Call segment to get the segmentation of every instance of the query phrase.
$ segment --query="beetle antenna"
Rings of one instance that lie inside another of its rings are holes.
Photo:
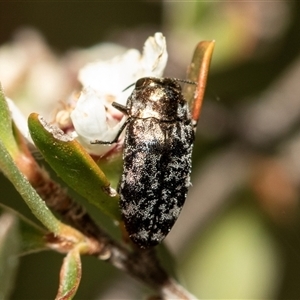
[[[135,85],[135,83],[133,83],[131,84],[121,91],[123,92],[127,90],[131,87]]]
[[[197,82],[196,82],[189,80],[182,79],[176,78],[172,78],[175,80],[180,82],[194,85],[198,85]]]

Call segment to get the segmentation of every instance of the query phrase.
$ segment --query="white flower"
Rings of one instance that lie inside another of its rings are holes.
[[[103,99],[99,98],[94,90],[90,88],[85,88],[81,93],[75,108],[71,114],[71,116],[76,133],[72,133],[77,139],[91,154],[100,155],[108,151],[116,145],[109,146],[105,145],[94,145],[90,142],[95,140],[100,139],[103,141],[111,141],[117,134],[123,123],[113,118],[107,119],[110,116],[107,114]]]
[[[101,156],[108,152],[113,146],[109,147],[104,145],[93,145],[89,142],[96,140],[107,141],[112,141],[125,120],[122,113],[112,107],[110,103],[115,102],[125,105],[128,98],[134,87],[132,87],[123,92],[124,89],[133,84],[141,77],[161,77],[167,62],[167,54],[165,38],[161,33],[156,33],[153,37],[149,37],[144,45],[143,54],[134,49],[130,49],[122,55],[116,57],[108,61],[100,61],[86,65],[79,73],[79,79],[83,86],[83,90],[74,110],[71,114],[71,118],[76,132],[77,138],[86,149],[92,154]]]

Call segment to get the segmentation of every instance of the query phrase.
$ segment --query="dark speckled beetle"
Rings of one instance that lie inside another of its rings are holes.
[[[113,102],[113,106],[129,116],[113,141],[95,141],[91,143],[110,144],[116,142],[123,129],[127,126],[125,136],[123,158],[124,162],[122,177],[119,186],[120,206],[125,226],[132,241],[142,248],[148,248],[156,245],[164,239],[171,229],[177,219],[185,201],[190,183],[191,159],[194,136],[194,127],[187,103],[182,94],[179,80],[170,78],[149,78],[140,78],[136,83],[135,87],[125,106]]]

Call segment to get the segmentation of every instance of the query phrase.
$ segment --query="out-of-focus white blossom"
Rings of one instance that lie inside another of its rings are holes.
[[[58,100],[65,99],[75,87],[75,82],[66,66],[65,59],[56,56],[48,46],[43,37],[36,30],[26,28],[17,32],[11,42],[0,45],[0,80],[5,94],[16,102],[21,111],[27,116],[33,111],[38,112],[49,118],[54,107],[53,102]]]
[[[88,151],[92,154],[102,156],[115,146],[93,145],[89,142],[96,140],[107,141],[112,141],[125,120],[122,113],[112,107],[110,103],[115,102],[125,105],[128,98],[134,87],[127,89],[126,88],[135,83],[140,77],[161,77],[167,62],[167,54],[165,38],[161,33],[156,33],[153,37],[149,37],[145,43],[142,55],[139,51],[132,48],[123,54],[107,61],[99,61],[86,65],[79,73],[79,79],[83,86],[83,90],[71,115],[72,122],[76,131],[77,138]]]
[[[55,112],[60,108],[55,120],[64,129],[72,126],[69,116],[70,112],[69,108],[73,110],[74,104],[73,98],[70,97],[73,91],[78,91],[79,84],[77,78],[79,70],[89,62],[101,57],[103,59],[110,59],[125,52],[126,48],[116,44],[110,43],[100,43],[89,48],[77,49],[68,50],[64,55],[59,56],[51,49],[42,35],[37,30],[30,28],[22,28],[17,31],[9,42],[0,45],[0,79],[1,85],[6,96],[12,98],[26,118],[33,111],[43,115],[47,119],[53,119]],[[65,111],[63,112],[59,101],[64,107]]]

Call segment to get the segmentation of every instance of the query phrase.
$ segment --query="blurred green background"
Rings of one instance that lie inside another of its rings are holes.
[[[192,2],[124,1],[46,1],[22,2],[0,1],[0,80],[7,95],[20,105],[24,112],[49,110],[49,100],[54,111],[56,101],[66,99],[68,94],[77,88],[74,77],[78,69],[90,58],[102,58],[102,51],[92,54],[93,46],[114,43],[127,47],[141,49],[148,36],[160,30],[166,36],[169,56],[165,76],[184,78],[196,44],[202,40],[216,40],[216,45],[193,155],[194,160],[191,189],[186,204],[180,217],[166,241],[178,263],[178,274],[183,283],[192,293],[204,299],[300,299],[300,230],[299,207],[300,159],[300,32],[300,1],[263,2],[199,1]],[[53,299],[58,285],[58,274],[63,255],[48,252],[21,257],[15,289],[10,299]],[[106,264],[86,256],[83,260],[83,276],[76,299],[140,299],[140,285]],[[2,202],[30,215],[28,210],[2,174],[0,184]],[[32,71],[51,60],[56,68],[69,69],[64,79],[55,84],[55,75],[49,77],[50,68],[41,68],[38,77],[46,80],[39,82],[37,92],[31,83]],[[46,49],[18,78],[6,75],[20,67],[19,58],[20,52],[38,53],[43,45]],[[29,50],[28,41],[40,48]],[[16,64],[5,64],[15,60]],[[47,84],[54,82],[50,89]]]

